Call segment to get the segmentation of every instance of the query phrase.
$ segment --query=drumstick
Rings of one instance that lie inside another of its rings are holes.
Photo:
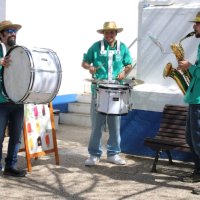
[[[105,68],[102,66],[104,65],[97,67],[96,70],[97,72],[100,68],[101,69],[105,72],[106,72]]]
[[[104,67],[105,63],[97,62],[97,65],[98,67],[96,69],[97,72],[100,68],[103,69],[104,72],[106,72]],[[99,65],[100,66],[98,66],[98,65]]]

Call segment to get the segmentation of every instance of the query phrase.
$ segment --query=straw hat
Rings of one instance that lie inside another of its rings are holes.
[[[10,28],[15,28],[13,29],[19,30],[22,26],[18,24],[14,24],[10,21],[4,20],[6,21],[1,21],[0,24],[0,31]]]
[[[198,12],[195,18],[189,22],[200,22],[200,12]]]
[[[103,29],[101,29],[97,30],[98,33],[103,34],[104,31],[112,30],[116,30],[118,34],[119,33],[123,31],[123,28],[118,28],[115,22],[105,22],[103,26]]]

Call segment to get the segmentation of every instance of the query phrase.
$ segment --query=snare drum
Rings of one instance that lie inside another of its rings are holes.
[[[49,49],[42,48],[38,48],[28,49],[22,46],[16,46],[8,52],[6,56],[10,55],[11,62],[9,67],[3,67],[3,84],[4,92],[8,99],[16,103],[34,103],[38,104],[43,103],[47,103],[51,102],[58,92],[60,87],[62,75],[60,62],[58,57],[55,52]]]
[[[104,114],[113,115],[124,115],[128,113],[129,109],[129,104],[130,90],[129,86],[116,84],[99,84],[99,86],[97,88],[97,102],[96,107],[97,111]]]

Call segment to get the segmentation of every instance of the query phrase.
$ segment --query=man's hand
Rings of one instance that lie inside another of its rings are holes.
[[[0,64],[5,67],[8,67],[11,61],[10,58],[10,56],[7,56],[0,59]]]
[[[118,75],[117,80],[123,80],[124,79],[126,74],[125,71],[123,71]]]
[[[188,61],[186,60],[182,60],[184,61],[179,61],[178,64],[177,70],[185,70],[189,69],[189,68],[192,64]]]
[[[90,66],[89,70],[90,74],[95,74],[98,69],[99,68],[96,68],[92,66]]]
[[[89,70],[90,75],[91,74],[95,74],[96,72],[100,67],[96,67],[92,66],[88,63],[86,62],[82,62],[82,67],[85,69]]]
[[[118,75],[117,80],[121,80],[125,79],[128,74],[129,74],[132,69],[132,65],[128,65],[126,66],[125,66],[123,71]]]

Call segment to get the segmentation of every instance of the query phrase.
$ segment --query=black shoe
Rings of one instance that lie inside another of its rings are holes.
[[[13,168],[5,168],[4,173],[3,171],[3,175],[17,177],[25,177],[27,173],[25,170],[20,170]]]
[[[200,182],[200,171],[198,170],[194,170],[192,174],[188,176],[182,178],[182,181],[185,182],[191,183]]]
[[[200,195],[200,188],[194,188],[192,191],[193,194]]]

